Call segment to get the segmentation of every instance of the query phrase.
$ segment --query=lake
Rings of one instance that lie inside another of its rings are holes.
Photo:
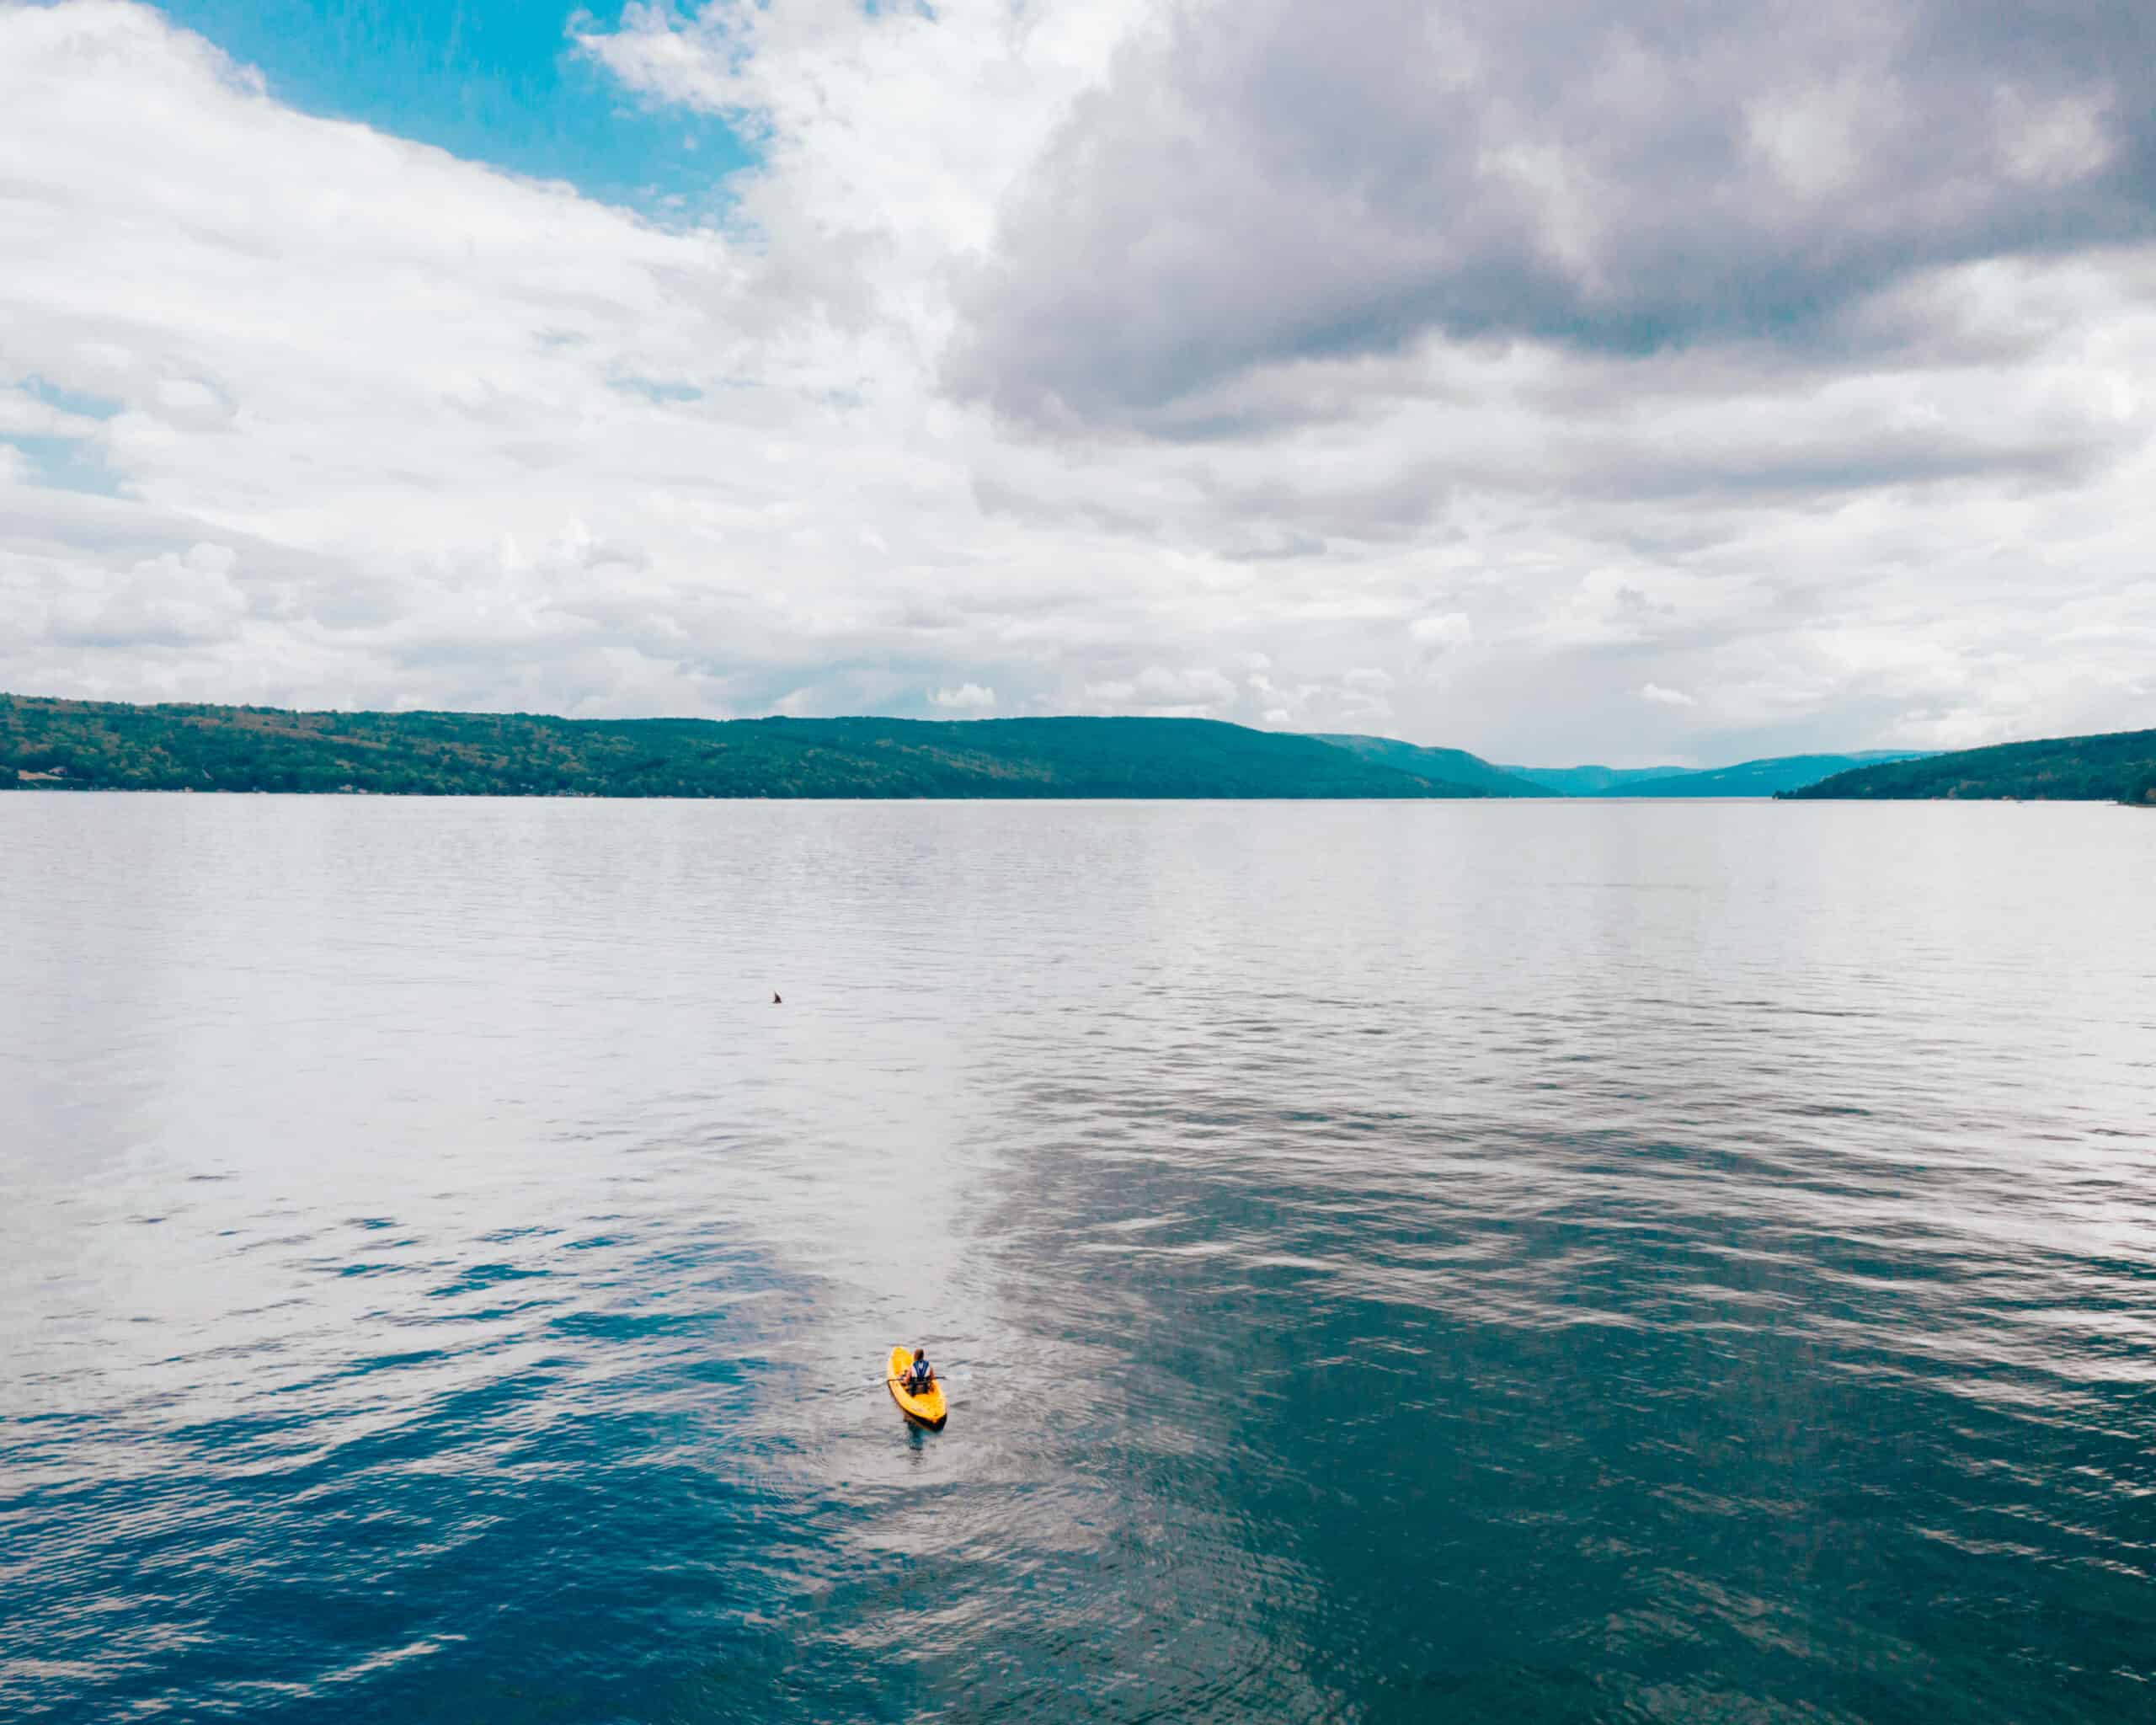
[[[8,1721],[691,1722],[729,1720],[2147,1721],[2156,1694],[2156,815],[2100,806],[1657,803],[1086,804],[495,802],[20,793],[0,798],[0,1707]],[[951,1376],[947,1429],[908,1429],[878,1381],[890,1345],[919,1340]]]

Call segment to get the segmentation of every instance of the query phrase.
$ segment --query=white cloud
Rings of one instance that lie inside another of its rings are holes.
[[[1415,618],[1409,625],[1409,637],[1418,645],[1438,651],[1472,642],[1474,633],[1470,619],[1465,613],[1451,612]]]
[[[985,710],[994,708],[997,702],[994,690],[973,682],[965,682],[955,688],[942,687],[936,690],[930,698],[936,706],[947,709]]]
[[[1681,691],[1649,682],[1640,690],[1640,698],[1648,703],[1678,708],[1691,708],[1697,704],[1694,697]]]
[[[99,425],[95,419],[65,411],[20,389],[0,387],[0,438],[11,436],[83,439],[95,435]]]
[[[1154,665],[1141,670],[1136,680],[1136,696],[1157,708],[1167,707],[1209,709],[1225,706],[1236,700],[1238,691],[1230,679],[1212,666],[1191,666],[1177,670]]]

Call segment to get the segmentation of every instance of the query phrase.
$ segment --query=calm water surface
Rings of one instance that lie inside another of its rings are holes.
[[[642,804],[29,795],[0,798],[0,1708],[8,1721],[691,1722],[743,1719],[2148,1721],[2156,1691],[2156,817],[2103,807],[1646,804],[1380,805]],[[909,1432],[875,1380],[892,1343],[920,1338],[954,1371],[948,1430]]]

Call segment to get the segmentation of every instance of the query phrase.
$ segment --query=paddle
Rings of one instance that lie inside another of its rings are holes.
[[[937,1385],[961,1384],[969,1381],[969,1377],[954,1375],[954,1372],[939,1369],[936,1373],[934,1381]],[[879,1387],[900,1382],[900,1379],[892,1375],[887,1375],[877,1379],[865,1381],[854,1387],[860,1388]],[[975,1368],[967,1368],[969,1373]]]
[[[947,1368],[937,1368],[934,1381],[939,1384],[949,1383],[960,1384],[969,1381],[972,1373],[986,1368],[981,1363],[960,1360],[953,1363]],[[864,1381],[852,1387],[863,1388],[884,1386],[901,1381],[896,1377],[887,1374],[874,1379]]]

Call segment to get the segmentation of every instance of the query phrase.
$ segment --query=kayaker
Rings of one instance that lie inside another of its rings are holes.
[[[922,1396],[934,1385],[935,1378],[933,1369],[926,1359],[925,1349],[917,1347],[914,1352],[912,1363],[902,1380],[902,1386],[910,1395]]]

